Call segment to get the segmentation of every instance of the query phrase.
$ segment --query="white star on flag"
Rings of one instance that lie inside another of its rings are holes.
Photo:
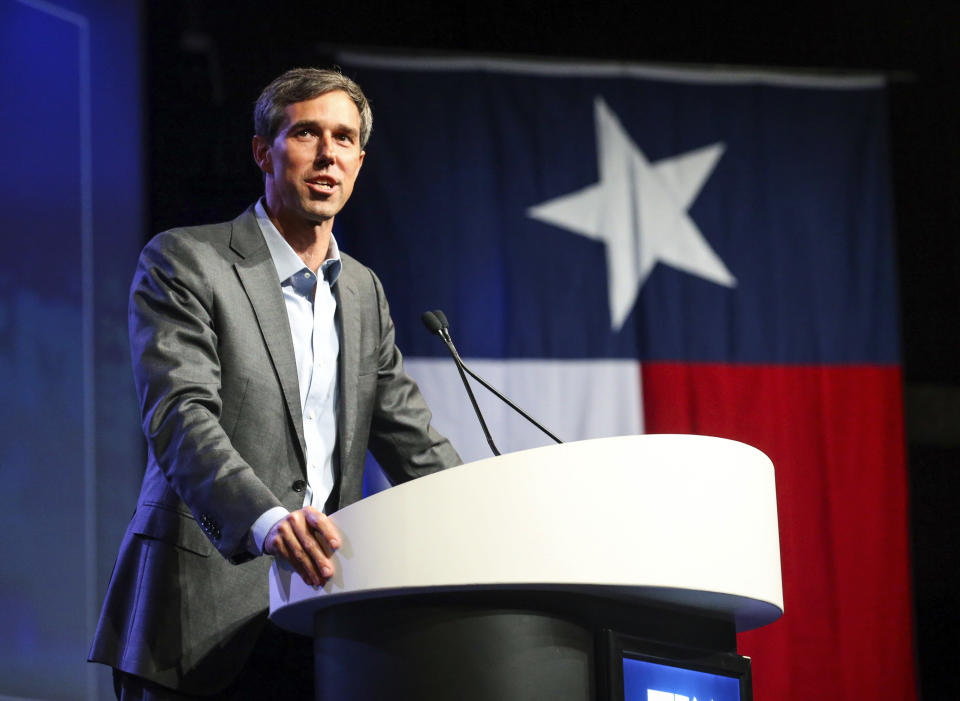
[[[727,287],[734,287],[737,281],[706,240],[687,212],[724,151],[723,143],[713,144],[651,164],[606,103],[597,96],[594,106],[600,181],[585,188],[530,207],[527,216],[605,243],[611,325],[615,331],[620,330],[633,307],[642,286],[657,262]]]

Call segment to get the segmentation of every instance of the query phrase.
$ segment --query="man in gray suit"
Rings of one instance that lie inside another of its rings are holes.
[[[266,620],[268,554],[287,562],[310,584],[321,585],[332,575],[340,535],[325,514],[361,499],[365,455],[368,445],[393,482],[404,481],[460,463],[457,453],[430,425],[431,415],[414,382],[404,374],[384,293],[373,272],[339,250],[332,234],[333,219],[349,198],[363,161],[373,119],[366,99],[356,84],[337,72],[295,68],[276,79],[262,92],[255,109],[254,159],[264,175],[265,197],[232,222],[167,231],[153,239],[142,253],[131,292],[130,331],[136,382],[148,448],[148,463],[137,508],[122,542],[89,658],[114,667],[118,699],[295,698],[312,696],[311,641],[278,630]]]

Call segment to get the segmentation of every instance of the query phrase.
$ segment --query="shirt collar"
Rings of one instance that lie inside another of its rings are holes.
[[[276,227],[269,217],[263,204],[263,198],[259,198],[254,209],[258,224],[263,234],[281,282],[285,281],[295,274],[307,267],[299,256],[292,248]],[[335,237],[331,233],[329,246],[326,258],[320,267],[320,273],[331,286],[337,281],[342,267],[341,257]]]

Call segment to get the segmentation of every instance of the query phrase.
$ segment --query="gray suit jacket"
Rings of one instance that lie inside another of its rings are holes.
[[[267,618],[267,574],[272,558],[250,556],[245,539],[254,520],[271,507],[301,508],[306,470],[299,389],[290,329],[276,270],[251,208],[232,222],[169,231],[155,237],[142,252],[131,292],[129,318],[134,370],[148,452],[148,462],[136,511],[122,542],[89,658],[189,693],[213,693],[234,679]],[[361,499],[365,456],[368,446],[393,482],[402,482],[461,462],[449,442],[430,427],[431,415],[415,383],[404,374],[383,289],[373,272],[343,253],[341,274],[334,288],[340,344],[338,402],[338,473],[334,499],[341,507]]]

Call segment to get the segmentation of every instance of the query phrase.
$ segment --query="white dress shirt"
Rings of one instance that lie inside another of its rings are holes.
[[[297,370],[307,462],[307,482],[303,504],[322,510],[334,486],[335,466],[337,375],[339,340],[334,320],[336,301],[332,290],[342,267],[337,243],[332,234],[326,258],[318,270],[310,270],[282,236],[267,214],[261,198],[255,206],[255,213],[277,271],[291,330]],[[265,537],[271,528],[290,512],[283,507],[274,507],[260,516],[251,528],[250,550],[261,555]]]

